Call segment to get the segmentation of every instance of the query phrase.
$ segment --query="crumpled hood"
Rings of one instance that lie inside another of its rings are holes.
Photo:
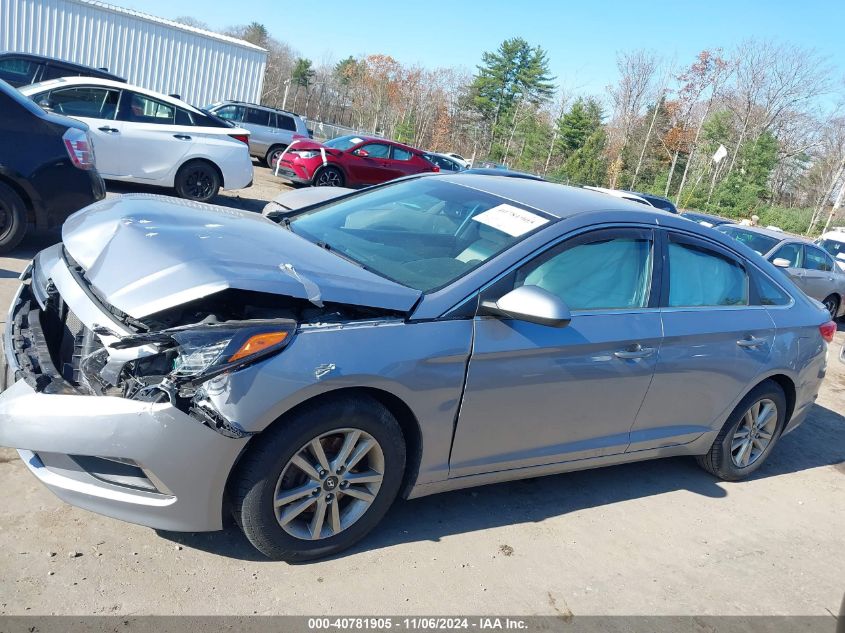
[[[311,300],[318,304],[325,301],[408,312],[417,301],[421,293],[364,270],[255,213],[147,194],[130,194],[104,200],[74,214],[65,221],[62,231],[64,246],[71,257],[84,268],[87,279],[106,301],[132,317],[139,318],[230,288],[270,293]]]

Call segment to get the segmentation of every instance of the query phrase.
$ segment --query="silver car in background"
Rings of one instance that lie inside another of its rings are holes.
[[[744,244],[787,273],[797,286],[809,296],[823,303],[833,319],[839,318],[845,314],[845,274],[828,252],[811,241],[797,236],[766,228],[733,224],[719,225],[717,230]]]
[[[0,445],[16,448],[30,471],[54,493],[75,506],[155,528],[182,531],[220,530],[229,510],[252,544],[271,559],[304,560],[336,553],[358,541],[380,521],[397,495],[410,498],[484,484],[669,456],[694,456],[705,470],[724,480],[742,480],[762,465],[780,437],[804,421],[825,376],[827,345],[836,330],[826,311],[759,255],[726,236],[667,213],[591,191],[526,179],[462,174],[409,177],[360,191],[278,218],[149,195],[129,195],[96,203],[65,221],[62,242],[39,253],[25,273],[10,310],[5,335],[8,387],[0,396]]]
[[[311,134],[304,119],[295,113],[250,103],[237,101],[224,101],[207,106],[205,109],[217,116],[248,130],[250,134],[249,140],[250,154],[270,166],[274,165],[284,150],[297,138],[310,138]]]

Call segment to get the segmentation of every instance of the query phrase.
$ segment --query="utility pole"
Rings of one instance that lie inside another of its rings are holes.
[[[286,109],[286,102],[288,95],[289,88],[291,83],[291,78],[287,78],[284,82],[285,89],[281,109],[284,110]]]

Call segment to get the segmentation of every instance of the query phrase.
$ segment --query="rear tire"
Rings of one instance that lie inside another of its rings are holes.
[[[347,396],[306,406],[254,439],[255,444],[242,459],[233,478],[230,490],[234,518],[252,545],[270,559],[292,562],[303,561],[327,556],[348,548],[361,539],[382,519],[398,493],[405,467],[405,441],[398,423],[392,414],[373,398]],[[378,474],[382,475],[377,484],[357,484],[353,477]],[[375,442],[356,463],[353,458],[363,442]],[[312,448],[315,441],[321,449],[329,470],[323,470],[320,459]],[[346,437],[356,438],[346,457],[342,457]],[[334,464],[349,465],[348,469],[336,468]],[[313,468],[312,475],[307,474],[307,465]],[[299,466],[303,460],[307,462],[305,470]],[[284,522],[289,513],[294,517]]]
[[[762,465],[770,453],[780,436],[786,423],[786,399],[782,388],[774,380],[766,380],[751,391],[737,406],[728,419],[707,454],[696,457],[698,464],[707,471],[725,481],[736,481],[746,478]],[[764,413],[770,405],[774,407],[773,416],[764,417]],[[759,412],[760,421],[753,425],[755,406]]]
[[[830,295],[823,300],[823,304],[830,314],[832,320],[835,320],[839,311],[840,303],[839,298],[835,295]]]
[[[25,236],[27,229],[27,217],[25,203],[17,193],[7,185],[0,181],[0,253],[6,253],[16,248]]]
[[[320,170],[315,177],[313,182],[314,186],[333,186],[342,187],[345,183],[345,178],[342,172],[337,167],[327,166]]]
[[[179,197],[200,202],[206,202],[217,195],[221,186],[221,178],[216,168],[209,162],[202,160],[193,160],[184,164],[177,173],[175,180],[175,188]]]
[[[271,170],[275,170],[276,166],[276,162],[281,154],[286,150],[287,146],[283,145],[276,145],[271,147],[268,151],[265,156],[265,161],[267,165]]]

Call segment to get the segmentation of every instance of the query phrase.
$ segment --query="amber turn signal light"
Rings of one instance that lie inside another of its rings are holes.
[[[288,337],[288,331],[280,331],[278,332],[269,332],[253,335],[228,359],[229,363],[245,358],[280,344]]]

